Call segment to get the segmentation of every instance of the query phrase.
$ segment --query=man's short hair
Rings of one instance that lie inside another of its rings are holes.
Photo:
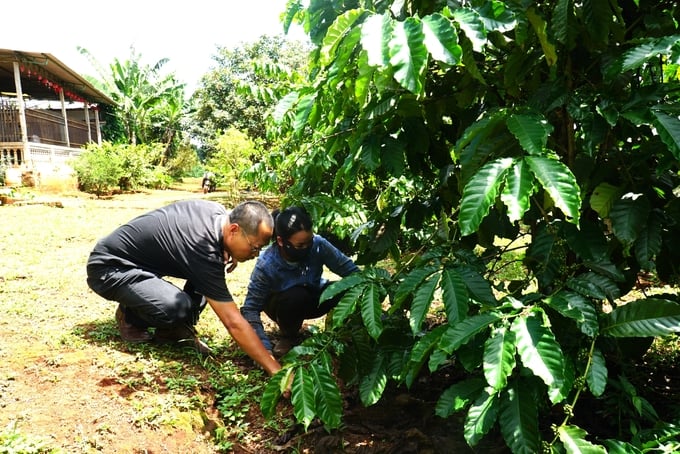
[[[244,231],[248,235],[257,235],[261,223],[264,223],[269,229],[273,229],[274,221],[267,207],[262,203],[258,201],[245,201],[234,207],[230,213],[230,222],[238,224]]]

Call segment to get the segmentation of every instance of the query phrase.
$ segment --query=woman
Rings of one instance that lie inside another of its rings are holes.
[[[323,237],[313,233],[312,221],[308,213],[301,207],[289,207],[279,213],[275,212],[274,244],[263,251],[257,261],[251,276],[247,294],[241,312],[246,320],[253,326],[266,348],[278,356],[285,354],[293,345],[299,342],[299,333],[304,320],[321,317],[327,313],[337,304],[338,298],[319,303],[321,293],[330,282],[322,276],[324,266],[337,275],[344,277],[359,270],[355,263]],[[275,349],[265,333],[261,318],[263,311],[277,324],[282,336]]]

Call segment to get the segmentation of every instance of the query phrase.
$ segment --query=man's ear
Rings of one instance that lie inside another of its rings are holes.
[[[281,247],[283,247],[283,240],[281,236],[276,236],[276,243]]]

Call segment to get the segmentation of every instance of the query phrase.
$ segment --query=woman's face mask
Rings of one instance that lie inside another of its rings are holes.
[[[290,260],[294,262],[298,262],[302,261],[307,258],[311,249],[311,244],[302,248],[298,247],[296,248],[291,242],[287,240],[283,240],[283,247],[286,255]]]

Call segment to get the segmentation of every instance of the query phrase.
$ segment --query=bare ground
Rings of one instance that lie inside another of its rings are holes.
[[[465,444],[461,431],[462,421],[456,417],[444,420],[434,416],[433,407],[440,392],[453,378],[444,373],[420,381],[411,391],[391,389],[379,404],[365,409],[349,391],[345,395],[344,428],[330,433],[315,424],[306,432],[292,424],[292,409],[286,401],[279,406],[278,424],[264,421],[256,405],[243,410],[248,415],[236,431],[217,409],[218,391],[211,385],[210,372],[222,368],[245,374],[262,373],[233,346],[228,335],[207,310],[198,326],[215,351],[215,356],[203,360],[190,350],[148,345],[127,345],[119,340],[112,316],[116,305],[93,294],[86,286],[84,264],[95,241],[120,224],[149,209],[176,200],[191,197],[206,197],[196,189],[159,191],[120,195],[100,200],[81,194],[40,195],[23,204],[0,206],[0,304],[3,315],[0,319],[0,434],[19,434],[34,445],[41,443],[55,451],[69,453],[264,453],[287,452],[316,453],[484,453],[507,452],[494,434],[473,450]],[[241,264],[227,281],[238,303],[242,301],[252,264]]]

